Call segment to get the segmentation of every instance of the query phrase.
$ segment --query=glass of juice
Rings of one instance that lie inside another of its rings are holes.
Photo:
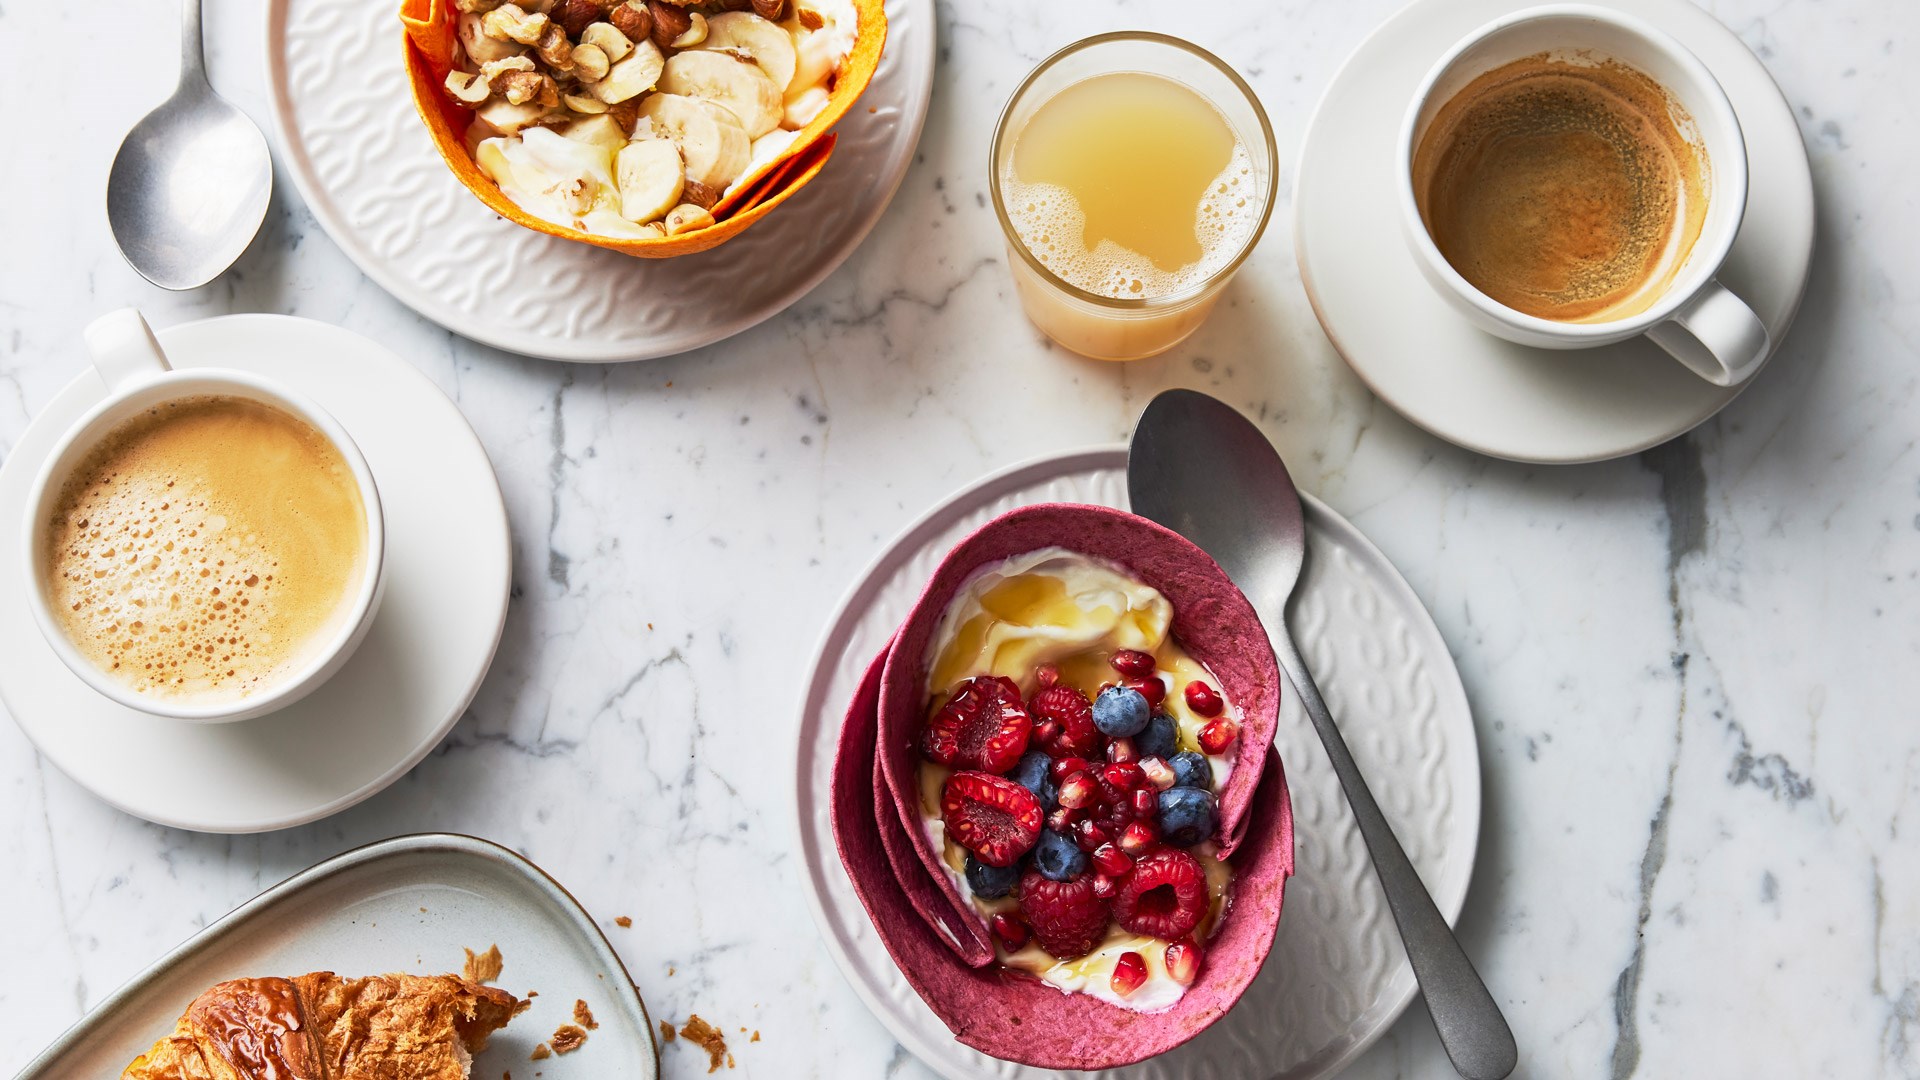
[[[1263,232],[1272,210],[1277,184],[1275,140],[1267,116],[1250,86],[1220,59],[1190,43],[1157,33],[1123,32],[1092,37],[1068,46],[1042,62],[1015,91],[996,125],[990,167],[990,188],[1009,251],[1008,262],[1025,312],[1048,337],[1072,351],[1097,359],[1126,360],[1148,357],[1172,348],[1197,329]]]

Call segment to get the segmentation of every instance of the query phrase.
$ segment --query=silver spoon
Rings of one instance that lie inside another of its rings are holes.
[[[1359,825],[1440,1039],[1458,1073],[1469,1080],[1501,1080],[1515,1068],[1518,1050],[1507,1022],[1436,906],[1370,792],[1290,636],[1283,614],[1303,567],[1307,540],[1299,496],[1280,457],[1260,430],[1233,408],[1205,394],[1179,389],[1163,392],[1148,405],[1134,431],[1127,468],[1132,511],[1181,533],[1212,555],[1265,618],[1278,658],[1318,732]]]
[[[145,117],[125,136],[112,165],[106,190],[110,228],[127,263],[153,284],[176,291],[198,287],[216,278],[238,259],[261,227],[272,189],[272,159],[262,132],[245,114],[216,94],[205,77],[200,0],[185,0],[179,84],[173,96]]]

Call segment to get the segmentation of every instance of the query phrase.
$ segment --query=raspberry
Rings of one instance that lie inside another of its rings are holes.
[[[1208,909],[1210,901],[1206,876],[1198,861],[1189,853],[1176,849],[1163,849],[1139,858],[1132,873],[1121,884],[1113,903],[1115,918],[1123,928],[1131,932],[1171,941],[1185,937],[1195,929]]]
[[[1156,666],[1154,658],[1149,654],[1137,650],[1123,649],[1115,652],[1109,659],[1109,664],[1124,677],[1132,679],[1143,678],[1152,674]]]
[[[1239,729],[1234,722],[1223,717],[1210,722],[1200,731],[1199,740],[1202,748],[1207,754],[1216,756],[1222,754],[1231,747],[1239,735]]]
[[[1145,983],[1148,974],[1143,958],[1139,952],[1127,951],[1118,960],[1110,978],[1110,985],[1115,992],[1122,997],[1129,997]]]
[[[1083,875],[1070,881],[1056,882],[1030,869],[1021,880],[1020,909],[1042,949],[1057,959],[1070,960],[1086,955],[1102,941],[1107,933],[1109,917],[1107,902],[1095,895],[1095,875]]]
[[[1027,707],[1037,723],[1055,725],[1050,738],[1041,742],[1041,747],[1054,757],[1090,756],[1097,749],[1098,733],[1093,720],[1091,703],[1083,693],[1070,686],[1052,685],[1036,693]]]
[[[956,768],[1002,774],[1014,767],[1026,749],[1032,724],[1014,683],[1006,678],[982,676],[967,680],[927,724],[923,736],[923,753],[931,761]]]
[[[1195,714],[1205,717],[1214,717],[1220,714],[1224,706],[1223,700],[1214,688],[1206,683],[1196,681],[1187,683],[1184,689],[1184,695],[1187,705]]]
[[[1191,986],[1197,977],[1202,957],[1200,947],[1189,938],[1167,944],[1164,954],[1164,963],[1169,976],[1184,986]]]
[[[942,795],[942,817],[948,835],[987,866],[1010,867],[1036,843],[1044,817],[1039,802],[1031,792],[1017,783],[987,773],[957,772],[947,779]]]

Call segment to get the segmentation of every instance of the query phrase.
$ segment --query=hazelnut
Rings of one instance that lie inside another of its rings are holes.
[[[641,120],[639,110],[640,100],[636,97],[611,105],[606,113],[615,120],[629,137],[633,136]]]
[[[484,103],[491,94],[491,89],[487,81],[474,73],[468,73],[455,70],[448,73],[445,83],[448,93],[460,102],[470,105],[478,105]]]
[[[705,208],[689,203],[682,203],[668,212],[662,223],[671,237],[710,227],[716,223],[713,215]]]
[[[571,52],[572,72],[577,80],[584,83],[593,82],[605,77],[611,65],[605,52],[597,46],[590,44],[583,44],[573,47]]]
[[[559,104],[557,87],[550,77],[539,72],[511,71],[501,76],[499,89],[509,104],[519,105],[532,103],[551,108]]]
[[[595,22],[587,27],[579,36],[580,45],[594,45],[604,54],[609,63],[617,63],[633,51],[633,41],[610,22]],[[648,35],[643,33],[641,40],[647,39]]]
[[[755,14],[771,21],[777,21],[783,18],[786,7],[786,0],[752,0],[752,8]]]
[[[610,13],[608,21],[633,43],[647,39],[651,36],[653,23],[652,15],[648,7],[640,0],[628,0],[619,4]]]
[[[584,115],[595,115],[608,112],[610,108],[607,104],[588,94],[575,94],[570,93],[562,95],[562,103],[572,112]]]
[[[550,18],[561,26],[569,37],[578,38],[588,26],[601,17],[601,5],[595,0],[560,0],[551,11]]]
[[[662,0],[648,0],[648,8],[652,18],[652,39],[657,46],[664,49],[673,47],[673,41],[688,32],[692,24],[688,13]]]
[[[689,15],[690,22],[689,29],[671,42],[672,47],[682,49],[694,47],[705,41],[708,35],[708,24],[705,16],[697,11]]]
[[[719,189],[698,181],[689,179],[684,182],[682,197],[685,202],[709,211],[719,201],[721,193]]]

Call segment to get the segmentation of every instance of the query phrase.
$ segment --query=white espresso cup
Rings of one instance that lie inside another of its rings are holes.
[[[1748,161],[1740,124],[1724,91],[1702,62],[1676,40],[1640,19],[1588,4],[1530,7],[1484,25],[1450,48],[1422,80],[1401,125],[1396,166],[1403,231],[1421,269],[1439,293],[1484,331],[1527,346],[1566,350],[1602,346],[1645,334],[1700,378],[1724,388],[1740,384],[1757,369],[1770,351],[1768,330],[1747,304],[1716,280],[1742,224],[1748,189]],[[1708,206],[1698,237],[1662,294],[1645,310],[1611,321],[1561,322],[1521,312],[1490,298],[1454,268],[1434,242],[1422,217],[1415,193],[1414,156],[1440,109],[1478,76],[1514,61],[1542,54],[1576,63],[1612,60],[1643,73],[1661,86],[1688,115],[1681,131],[1704,153]]]
[[[98,693],[130,709],[158,717],[208,723],[249,719],[283,708],[316,689],[345,664],[372,625],[383,587],[384,524],[375,481],[360,452],[341,425],[315,402],[275,381],[237,370],[207,368],[173,369],[138,310],[125,309],[104,315],[87,327],[84,336],[94,367],[107,389],[107,396],[72,425],[41,466],[29,494],[22,547],[26,600],[47,643],[74,674]],[[365,512],[364,573],[326,641],[319,643],[299,667],[262,688],[238,698],[208,702],[174,700],[143,693],[104,672],[71,641],[51,607],[46,585],[49,578],[47,535],[65,485],[95,447],[127,421],[169,401],[209,396],[236,398],[268,405],[300,419],[332,444],[350,469]]]

